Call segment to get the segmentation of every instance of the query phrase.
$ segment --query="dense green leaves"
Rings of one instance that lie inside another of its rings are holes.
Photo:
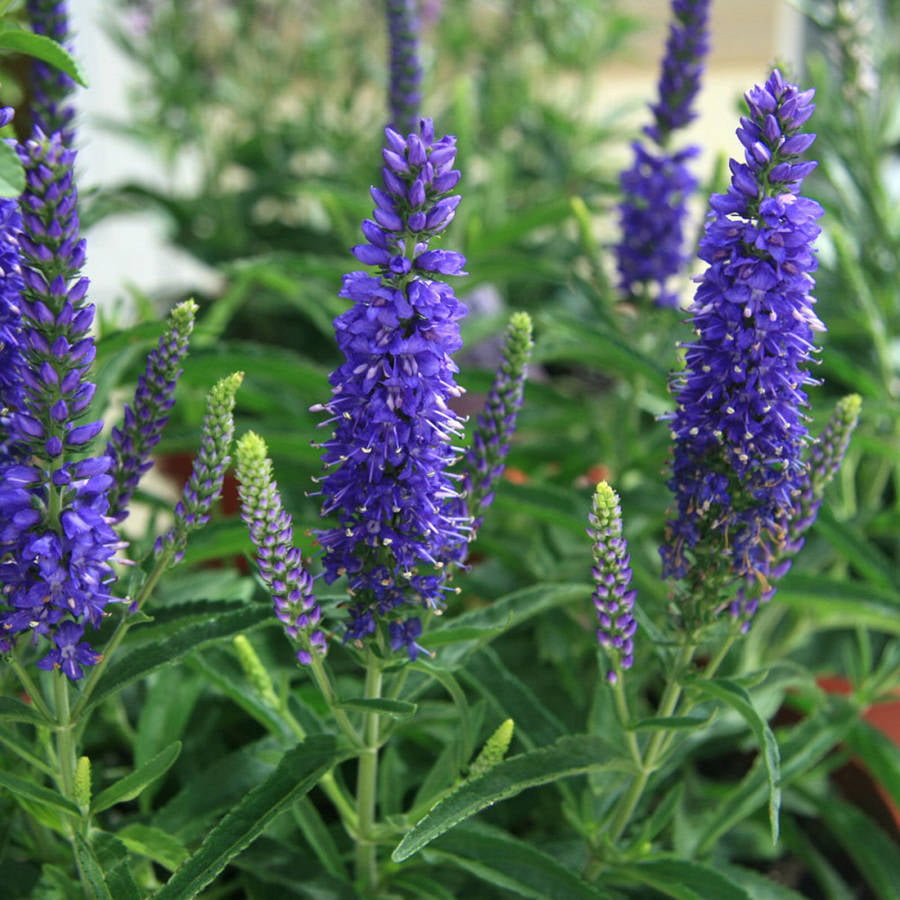
[[[410,857],[441,835],[486,807],[514,796],[526,789],[597,770],[613,768],[630,771],[629,764],[617,759],[609,760],[610,748],[602,739],[589,736],[575,736],[560,739],[555,744],[512,757],[498,764],[480,777],[466,783],[435,807],[407,833],[391,855],[394,860],[400,862]]]
[[[130,800],[140,795],[147,786],[164,775],[177,759],[181,750],[181,742],[176,741],[134,771],[123,777],[94,797],[91,804],[91,813],[96,814],[116,804]]]

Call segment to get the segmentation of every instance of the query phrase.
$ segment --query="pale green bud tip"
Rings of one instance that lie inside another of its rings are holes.
[[[514,723],[512,719],[506,719],[488,739],[478,756],[470,767],[469,773],[470,777],[477,777],[483,774],[498,764],[502,762],[509,748],[514,732]]]
[[[221,379],[214,385],[209,394],[210,408],[229,412],[234,408],[235,395],[243,380],[244,372],[236,372]]]
[[[851,394],[840,399],[837,403],[835,408],[834,417],[839,420],[846,426],[853,428],[856,426],[861,411],[862,401],[861,395],[856,394]]]
[[[194,326],[195,318],[199,308],[194,299],[181,302],[172,309],[169,317],[173,327],[177,331],[181,333],[190,333]]]
[[[81,756],[77,761],[74,780],[74,789],[75,799],[78,806],[84,809],[90,808],[91,801],[92,785],[91,766],[90,759],[86,756]]]
[[[249,467],[257,465],[267,458],[267,446],[263,438],[254,432],[250,431],[241,436],[237,443],[236,452],[239,465],[245,467]]]
[[[237,635],[232,641],[240,664],[247,680],[260,695],[272,706],[277,706],[277,699],[271,679],[263,664],[249,640],[243,635]]]
[[[607,482],[601,481],[597,485],[593,499],[593,515],[595,520],[593,523],[598,530],[605,533],[615,529],[621,530],[621,519],[620,500],[618,495]]]
[[[532,336],[533,332],[532,320],[528,312],[518,311],[511,315],[508,327],[506,342],[506,355],[510,362],[519,368],[524,367],[533,346]]]

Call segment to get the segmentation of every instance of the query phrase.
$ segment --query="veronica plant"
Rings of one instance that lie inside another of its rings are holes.
[[[389,41],[389,66],[390,82],[388,96],[391,128],[400,133],[408,133],[416,129],[420,115],[422,70],[419,54],[419,20],[417,0],[386,0],[386,12]]]
[[[698,154],[699,148],[693,145],[679,150],[672,150],[673,137],[696,117],[694,102],[699,90],[709,44],[708,26],[709,0],[672,0],[673,21],[670,27],[658,88],[658,101],[651,106],[654,121],[643,129],[648,142],[633,142],[634,163],[619,176],[623,200],[619,208],[621,237],[615,248],[620,290],[628,299],[652,295],[657,306],[677,306],[678,296],[670,287],[671,279],[683,270],[688,258],[684,245],[684,228],[687,215],[687,201],[698,185],[686,163]]]

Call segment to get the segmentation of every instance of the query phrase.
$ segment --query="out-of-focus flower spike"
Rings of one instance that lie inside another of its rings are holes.
[[[492,502],[497,481],[502,475],[523,397],[528,362],[533,347],[531,318],[526,312],[515,312],[508,325],[500,362],[482,412],[478,415],[471,448],[466,454],[464,479],[466,504],[473,519],[472,538],[482,522],[484,511]]]
[[[390,68],[389,103],[390,125],[393,130],[404,135],[416,130],[420,115],[422,70],[419,54],[419,19],[416,0],[387,0],[386,7],[389,40]]]
[[[116,482],[109,492],[109,513],[115,522],[122,522],[128,515],[129,502],[142,476],[151,466],[150,454],[159,441],[175,400],[175,388],[181,372],[181,362],[188,351],[189,341],[198,307],[192,299],[177,305],[172,311],[165,331],[154,350],[148,355],[145,370],[138,378],[133,404],[125,406],[123,424],[113,428],[106,452],[113,460],[112,474]]]
[[[312,663],[313,655],[326,653],[326,637],[318,626],[321,619],[321,610],[313,594],[311,577],[304,566],[299,550],[293,544],[293,526],[291,515],[284,510],[264,440],[251,431],[239,438],[236,451],[237,471],[243,519],[247,523],[256,552],[256,558],[260,576],[271,592],[276,615],[297,650],[297,660],[303,664]]]
[[[191,474],[174,512],[176,522],[167,534],[157,539],[155,550],[157,556],[170,547],[174,552],[173,559],[179,562],[183,555],[188,535],[209,522],[213,502],[220,496],[226,470],[230,462],[229,452],[234,432],[233,412],[236,393],[244,377],[241,371],[222,379],[214,385],[208,395],[206,412],[203,420],[200,446],[193,465]]]
[[[67,101],[74,88],[73,80],[55,67],[41,60],[32,59],[32,104],[33,127],[48,135],[59,132],[64,146],[72,148],[75,136],[74,124],[75,112],[73,106]],[[51,38],[68,51],[72,52],[68,5],[64,0],[28,0],[26,5],[33,32]]]
[[[636,592],[630,588],[632,574],[627,544],[623,536],[622,519],[619,497],[605,481],[597,485],[592,504],[588,532],[593,542],[594,566],[592,572],[595,583],[593,598],[598,617],[597,638],[613,665],[606,675],[610,683],[616,683],[620,670],[626,670],[633,665],[633,639],[637,626],[633,611]]]

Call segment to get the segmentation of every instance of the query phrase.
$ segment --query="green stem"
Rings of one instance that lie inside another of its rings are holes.
[[[371,894],[378,883],[377,847],[374,837],[379,741],[379,714],[375,711],[364,713],[364,745],[359,756],[357,787],[357,807],[358,829],[356,849],[356,874],[364,893]],[[377,699],[381,696],[382,682],[382,672],[379,662],[370,651],[367,662],[364,695],[365,699]]]
[[[624,674],[617,670],[617,677],[613,686],[614,694],[614,699],[632,759],[640,770],[643,765],[639,745],[635,733],[630,727],[631,719],[624,687]]]
[[[609,842],[613,844],[619,840],[642,796],[651,775],[656,769],[666,735],[665,731],[660,730],[654,733],[641,762],[641,770],[632,782],[627,792],[623,796],[608,829]],[[657,716],[665,718],[671,716],[674,712],[682,693],[681,678],[692,660],[696,647],[696,643],[688,642],[682,646],[671,673],[658,708]]]
[[[12,668],[19,680],[25,693],[27,694],[30,701],[35,707],[49,722],[53,722],[56,718],[46,703],[39,689],[30,676],[25,668],[15,656],[11,656],[9,662]]]
[[[91,670],[84,684],[81,694],[72,711],[72,721],[77,722],[83,713],[89,700],[109,662],[133,623],[134,619],[122,617],[119,622],[100,660]],[[152,593],[162,575],[169,565],[174,554],[174,548],[168,545],[159,555],[148,577],[141,587],[133,602],[136,611],[140,610],[143,604]]]
[[[359,747],[363,746],[363,740],[350,721],[345,711],[340,707],[337,695],[327,671],[319,654],[313,651],[310,666],[314,679],[318,687],[342,731],[348,738],[354,746]]]

